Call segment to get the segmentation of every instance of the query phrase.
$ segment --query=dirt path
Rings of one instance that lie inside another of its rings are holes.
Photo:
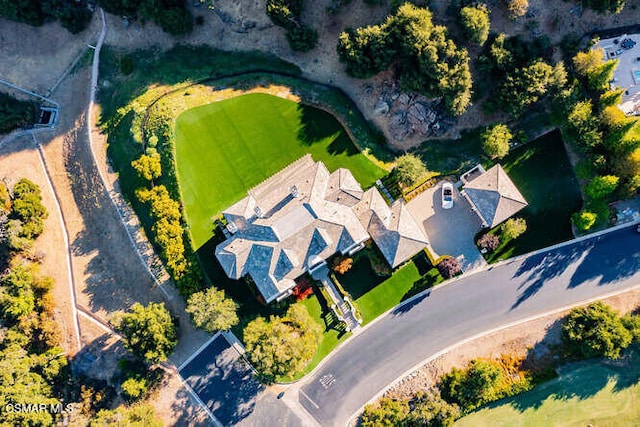
[[[74,329],[75,320],[73,315],[72,300],[66,268],[67,263],[64,250],[60,250],[61,244],[64,240],[63,235],[62,225],[56,212],[54,197],[49,188],[46,176],[40,162],[40,158],[30,135],[26,135],[15,139],[3,145],[0,149],[0,179],[6,180],[10,187],[23,177],[32,181],[40,187],[43,199],[43,203],[49,212],[49,217],[45,220],[44,233],[35,241],[34,250],[41,252],[44,256],[42,263],[42,273],[52,277],[55,282],[52,293],[56,302],[54,318],[60,327],[62,334],[62,348],[71,356],[79,350],[78,342]]]

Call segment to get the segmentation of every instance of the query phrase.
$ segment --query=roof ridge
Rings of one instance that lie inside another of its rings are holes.
[[[285,172],[291,171],[301,165],[301,164],[310,160],[313,162],[312,155],[308,153],[303,156],[279,170],[252,187],[247,191],[247,195],[253,196],[252,192],[253,193],[257,193],[259,189],[263,187],[266,183],[275,177]]]

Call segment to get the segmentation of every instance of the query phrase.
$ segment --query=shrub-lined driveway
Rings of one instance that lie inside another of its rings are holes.
[[[481,229],[481,222],[468,203],[459,193],[454,184],[454,204],[452,208],[447,210],[443,209],[441,203],[441,192],[442,182],[423,192],[408,203],[407,207],[418,224],[422,226],[430,244],[431,251],[434,256],[449,255],[460,259],[464,270],[467,271],[484,266],[486,263],[474,243],[475,234]]]

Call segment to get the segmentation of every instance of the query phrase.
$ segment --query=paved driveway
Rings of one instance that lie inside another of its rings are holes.
[[[237,423],[252,413],[258,396],[263,390],[263,386],[253,378],[252,370],[239,353],[223,336],[221,334],[185,366],[180,369],[180,374],[201,400],[220,422],[225,426]]]
[[[487,265],[474,243],[474,237],[481,227],[481,222],[477,215],[472,211],[469,205],[454,187],[454,206],[447,210],[442,209],[441,202],[441,183],[424,192],[409,202],[407,207],[414,218],[422,227],[430,243],[433,255],[437,257],[441,255],[450,255],[456,257],[462,262],[463,270],[468,271]]]

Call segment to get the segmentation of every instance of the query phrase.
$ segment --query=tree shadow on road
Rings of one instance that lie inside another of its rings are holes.
[[[567,289],[575,288],[586,283],[595,281],[598,286],[606,286],[627,279],[640,272],[640,246],[637,242],[638,236],[630,230],[624,229],[617,232],[615,236],[598,236],[569,246],[543,253],[534,255],[524,260],[512,278],[525,277],[524,283],[518,288],[522,290],[518,298],[511,308],[512,310],[537,293],[548,282],[565,274],[572,274],[567,279]]]

